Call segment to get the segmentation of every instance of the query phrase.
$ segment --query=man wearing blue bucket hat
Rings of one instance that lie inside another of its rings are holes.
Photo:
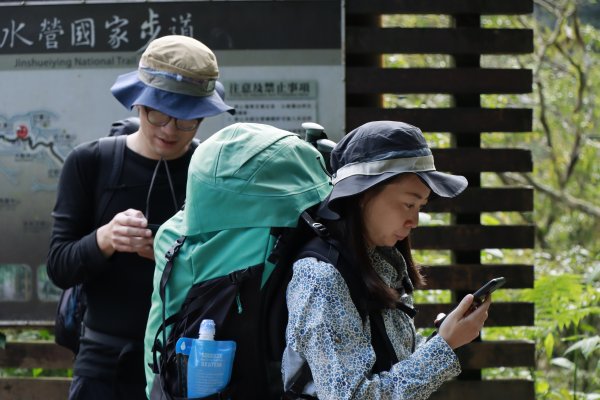
[[[409,234],[419,223],[419,210],[435,197],[455,197],[468,186],[465,177],[436,172],[432,154],[420,129],[405,123],[393,121],[375,121],[364,124],[348,134],[335,146],[330,159],[333,175],[333,189],[319,207],[319,214],[328,234],[324,240],[329,258],[302,257],[293,264],[293,276],[287,288],[288,324],[282,366],[284,387],[290,398],[345,399],[426,399],[445,382],[460,373],[460,365],[454,349],[472,341],[478,334],[484,323],[490,303],[489,299],[478,307],[473,306],[473,295],[466,295],[460,303],[441,323],[437,334],[426,340],[417,333],[413,321],[416,311],[413,307],[413,288],[424,286],[424,279],[412,258]]]
[[[88,300],[68,399],[146,399],[143,359],[143,341],[152,290],[154,266],[153,231],[183,205],[188,167],[195,145],[193,140],[203,119],[235,110],[223,102],[224,88],[217,80],[219,73],[216,57],[206,45],[190,37],[170,35],[152,41],[142,55],[137,70],[118,77],[111,90],[116,99],[128,109],[136,108],[140,118],[140,128],[130,135],[103,139],[81,144],[69,154],[62,169],[56,203],[53,213],[54,224],[47,264],[48,275],[55,284],[64,289],[81,283]],[[112,164],[121,164],[117,180],[108,186],[104,175],[113,171]]]

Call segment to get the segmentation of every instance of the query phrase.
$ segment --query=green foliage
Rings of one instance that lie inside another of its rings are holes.
[[[494,296],[495,300],[512,301],[526,301],[535,303],[535,327],[485,328],[485,339],[531,339],[537,343],[537,367],[532,370],[521,368],[498,368],[483,371],[486,378],[505,378],[534,379],[537,397],[541,399],[600,399],[600,357],[598,333],[600,329],[600,181],[600,67],[600,32],[596,26],[583,22],[578,11],[583,6],[590,10],[591,1],[559,0],[535,0],[534,15],[516,16],[482,16],[481,21],[484,28],[525,28],[534,30],[534,54],[518,56],[481,56],[481,65],[485,68],[527,68],[533,72],[533,93],[504,95],[481,95],[481,106],[488,108],[530,108],[534,110],[533,131],[513,135],[495,131],[481,135],[482,146],[490,148],[521,148],[531,150],[534,161],[534,172],[527,174],[481,174],[482,186],[490,187],[527,185],[535,188],[535,211],[531,213],[483,213],[480,222],[485,225],[535,224],[536,228],[536,250],[484,249],[480,254],[483,263],[534,263],[536,270],[535,288],[528,290],[502,290]],[[408,68],[446,68],[452,66],[452,60],[442,55],[389,55],[384,62],[385,67]],[[412,95],[396,96],[389,94],[383,98],[387,107],[448,107],[452,99],[442,95]],[[383,21],[388,26],[419,27],[447,27],[452,22],[440,16],[392,16]],[[423,264],[448,264],[450,256],[439,252],[421,251],[416,258]],[[434,147],[448,147],[453,143],[447,134],[425,133]],[[445,294],[431,291],[417,294],[424,301],[443,298]],[[440,218],[421,219],[427,224],[435,224]],[[593,10],[600,10],[596,3]]]
[[[561,275],[544,275],[536,279],[535,289],[521,291],[521,300],[534,302],[536,306],[536,325],[530,332],[533,339],[538,339],[538,370],[534,374],[536,378],[536,392],[539,398],[550,399],[592,398],[600,392],[599,364],[600,360],[600,338],[597,334],[598,317],[600,313],[600,286],[598,280],[590,282],[588,276],[566,273]],[[558,264],[555,260],[550,262],[555,268]]]
[[[31,368],[33,369],[25,368],[0,368],[0,377],[73,377],[72,369],[55,369]]]
[[[0,333],[0,335],[4,335],[7,341],[54,341],[54,335],[50,330],[46,329],[38,329],[34,330],[30,329],[7,329]]]
[[[600,352],[600,336],[596,335],[591,337],[582,339],[578,341],[572,345],[565,351],[565,355],[571,353],[578,351],[583,355],[585,359],[589,359],[593,355],[598,352]]]
[[[600,324],[600,246],[598,224],[600,220],[600,134],[600,109],[597,102],[600,85],[600,33],[596,27],[583,23],[578,14],[579,3],[573,0],[537,2],[534,16],[509,17],[493,16],[481,18],[485,27],[524,28],[534,29],[535,52],[521,57],[483,57],[482,64],[487,67],[528,68],[532,70],[534,82],[533,95],[482,95],[482,106],[487,107],[528,107],[534,109],[534,130],[520,136],[494,133],[485,136],[482,143],[487,147],[517,147],[530,149],[533,153],[535,170],[530,174],[506,174],[495,177],[485,176],[486,185],[529,185],[536,189],[534,215],[522,215],[525,222],[536,224],[537,238],[535,289],[523,291],[519,296],[522,301],[534,301],[536,308],[536,325],[534,329],[517,330],[538,342],[538,370],[533,372],[538,399],[600,399],[598,335]]]
[[[524,291],[522,300],[534,302],[536,306],[536,326],[550,333],[570,328],[579,324],[582,319],[600,311],[598,307],[594,304],[598,299],[596,294],[582,283],[580,275],[564,274],[556,276],[549,275],[540,277],[536,280],[534,289]]]
[[[578,244],[596,254],[600,255],[600,245],[597,240],[597,224],[600,217],[600,205],[597,200],[600,184],[600,163],[596,162],[600,154],[600,110],[597,93],[600,89],[600,69],[596,67],[600,62],[600,32],[592,26],[582,23],[577,14],[578,4],[573,0],[538,2],[534,17],[510,17],[502,16],[486,17],[482,19],[484,27],[525,28],[534,29],[535,53],[517,58],[492,56],[483,57],[482,64],[487,67],[501,67],[505,68],[524,67],[532,70],[534,81],[533,95],[482,95],[482,106],[487,107],[529,107],[534,109],[534,128],[532,132],[524,135],[508,135],[497,133],[485,136],[483,140],[485,147],[522,147],[532,150],[535,169],[533,174],[523,175],[507,174],[500,179],[505,184],[523,183],[536,187],[537,192],[534,217],[529,219],[537,226],[537,239],[540,247],[556,253],[567,250],[574,244]]]
[[[0,348],[4,348],[5,342],[34,342],[43,341],[54,342],[54,335],[49,329],[7,329],[0,333]],[[73,377],[72,369],[58,369],[28,368],[0,368],[0,377],[12,376],[15,377]]]

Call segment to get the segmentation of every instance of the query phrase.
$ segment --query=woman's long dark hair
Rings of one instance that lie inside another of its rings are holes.
[[[397,290],[390,287],[382,280],[374,268],[368,255],[367,245],[364,236],[364,225],[360,203],[360,195],[338,200],[336,204],[336,209],[342,217],[338,220],[332,221],[326,220],[321,222],[327,227],[331,235],[340,242],[346,251],[350,252],[367,288],[370,298],[383,308],[396,308],[396,304],[399,300],[399,294]],[[408,237],[398,243],[396,247],[404,258],[409,276],[415,288],[419,288],[425,286],[425,280],[420,271],[420,267],[415,263],[411,253],[410,239]]]

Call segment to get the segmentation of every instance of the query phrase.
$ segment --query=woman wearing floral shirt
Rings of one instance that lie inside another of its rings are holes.
[[[287,293],[289,320],[286,333],[287,343],[282,365],[285,389],[290,398],[349,399],[426,399],[444,382],[460,373],[460,366],[453,350],[473,340],[478,334],[487,316],[490,300],[474,310],[470,308],[474,297],[468,294],[439,327],[438,334],[427,340],[417,334],[412,318],[406,310],[412,310],[412,291],[425,283],[412,258],[409,239],[409,232],[418,225],[419,211],[433,197],[455,197],[467,187],[465,177],[445,174],[436,171],[430,150],[419,128],[399,122],[377,121],[363,125],[344,137],[331,154],[334,187],[330,195],[322,204],[319,213],[330,234],[337,242],[337,250],[347,259],[353,260],[353,273],[360,277],[364,289],[362,294],[380,317],[397,361],[383,371],[374,367],[378,358],[371,337],[374,325],[360,313],[355,304],[347,283],[336,266],[312,257],[303,258],[295,262]]]

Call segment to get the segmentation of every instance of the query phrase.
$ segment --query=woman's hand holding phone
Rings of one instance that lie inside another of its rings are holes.
[[[453,350],[471,342],[478,336],[488,316],[488,312],[491,302],[491,298],[489,295],[483,303],[473,310],[469,311],[473,305],[474,297],[471,293],[464,297],[460,303],[451,313],[444,317],[442,322],[439,328],[438,333],[448,344]]]
[[[491,303],[491,293],[502,286],[507,280],[503,277],[499,277],[491,280],[485,284],[472,295],[465,296],[457,308],[454,309],[449,315],[439,314],[434,322],[434,327],[439,328],[438,332],[453,349],[468,343],[477,337],[488,315],[487,312]],[[445,322],[452,316],[452,322]]]

